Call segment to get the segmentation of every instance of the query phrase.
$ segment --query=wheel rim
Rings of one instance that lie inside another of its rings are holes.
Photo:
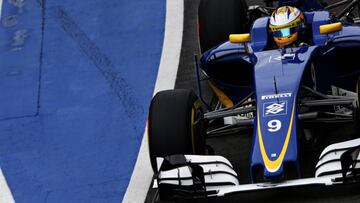
[[[196,109],[192,108],[191,113],[191,137],[192,149],[194,154],[196,153],[195,146],[195,142],[194,129],[195,125],[194,127],[195,115],[195,110]]]

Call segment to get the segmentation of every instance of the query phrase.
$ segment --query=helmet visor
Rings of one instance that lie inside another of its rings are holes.
[[[290,28],[286,28],[276,31],[273,32],[273,36],[276,37],[280,38],[289,36],[290,34],[291,36]]]
[[[292,27],[294,28],[286,28],[275,31],[273,31],[273,36],[279,38],[287,37],[293,34],[298,31],[298,28],[296,27]]]

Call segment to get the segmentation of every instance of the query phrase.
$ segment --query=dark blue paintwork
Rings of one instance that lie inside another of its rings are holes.
[[[263,51],[268,44],[269,42],[269,34],[268,29],[269,17],[264,17],[258,19],[253,23],[251,31],[251,46],[254,52]]]
[[[257,110],[260,123],[256,120],[254,134],[254,141],[251,156],[251,166],[252,168],[258,165],[264,166],[263,157],[260,151],[259,144],[259,133],[256,128],[260,128],[267,156],[273,161],[277,159],[284,145],[288,130],[291,127],[290,139],[283,162],[292,162],[298,165],[297,132],[297,128],[295,120],[290,127],[290,121],[293,110],[294,110],[293,118],[297,118],[297,108],[293,105],[297,106],[297,96],[299,88],[305,68],[311,58],[312,53],[316,50],[316,46],[309,47],[305,46],[300,48],[293,48],[285,50],[286,54],[282,54],[283,50],[275,50],[259,52],[255,53],[256,61],[254,65],[255,87],[257,97]],[[285,104],[284,110],[278,113],[266,115],[265,107],[275,103],[280,103]],[[277,120],[281,122],[281,128],[275,132],[270,132],[268,123],[273,120]],[[264,170],[264,176],[270,178],[278,176],[283,173],[283,166],[275,172],[271,172],[268,170]],[[275,95],[290,94],[292,96],[269,99],[271,98],[262,98],[266,95]]]
[[[306,18],[307,27],[311,35],[311,39],[308,45],[296,48],[277,49],[271,46],[271,39],[268,32],[268,17],[257,19],[254,23],[251,30],[251,42],[246,45],[254,52],[246,55],[243,44],[234,44],[227,42],[220,45],[204,53],[201,59],[201,67],[208,75],[212,71],[207,65],[215,60],[224,61],[229,60],[248,61],[252,64],[253,70],[253,75],[248,77],[254,77],[253,81],[247,88],[241,87],[233,87],[230,91],[227,85],[215,77],[210,78],[231,98],[235,98],[234,103],[240,101],[243,95],[251,91],[255,91],[257,98],[257,115],[255,119],[253,144],[250,156],[251,173],[253,173],[253,169],[259,166],[264,169],[263,174],[266,179],[275,179],[284,174],[284,163],[290,163],[294,164],[299,172],[299,156],[297,138],[297,99],[299,87],[302,83],[311,83],[316,82],[320,83],[316,77],[314,82],[310,75],[304,75],[305,72],[309,70],[310,63],[317,58],[329,55],[330,59],[335,48],[343,48],[360,47],[360,26],[345,24],[342,31],[327,35],[320,34],[319,26],[334,22],[333,18],[328,11],[324,11],[323,8],[314,1],[304,1],[302,9]],[[331,61],[324,61],[319,65],[323,66],[316,69],[315,73],[325,81],[318,85],[318,90],[329,91],[331,83],[341,84],[350,88],[355,87],[353,80],[343,79],[333,79],[339,76],[334,73],[336,64]],[[288,146],[285,151],[285,155],[278,169],[274,170],[269,170],[264,162],[264,157],[265,153],[261,154],[259,138],[259,131],[261,132],[265,150],[270,161],[276,160],[283,148],[289,126],[291,128]],[[271,126],[273,120],[278,120],[281,124],[281,128],[275,132],[269,132],[269,121]],[[286,93],[291,94],[291,96],[277,99],[261,99],[265,95],[283,94]],[[267,108],[281,111],[272,115],[266,115]],[[293,118],[294,120],[292,126],[290,126],[292,111],[294,111]],[[279,110],[279,104],[284,105],[283,110]],[[277,83],[275,88],[274,79]],[[327,38],[329,42],[325,45]],[[239,78],[243,77],[239,73]],[[252,178],[256,175],[252,174]]]

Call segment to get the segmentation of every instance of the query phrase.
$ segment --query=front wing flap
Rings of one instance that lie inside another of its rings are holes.
[[[254,191],[260,191],[270,189],[310,186],[326,186],[339,185],[347,183],[357,183],[359,179],[356,173],[360,168],[360,158],[359,154],[360,148],[360,138],[330,145],[324,149],[319,158],[318,164],[315,166],[316,172],[315,177],[290,180],[286,180],[274,182],[268,182],[240,185],[236,173],[233,169],[231,163],[225,158],[221,156],[197,155],[179,155],[184,157],[184,161],[180,166],[178,162],[174,167],[168,167],[164,170],[161,166],[165,158],[158,158],[159,167],[157,175],[152,188],[159,188],[161,195],[161,188],[166,188],[166,193],[176,193],[181,191],[181,194],[176,194],[176,198],[187,197],[185,198],[219,197],[239,193]],[[200,166],[201,172],[197,171],[197,175],[193,175],[194,169],[193,165]],[[172,197],[172,194],[167,194],[167,197]],[[172,160],[166,157],[165,160]],[[202,177],[198,177],[200,173]]]

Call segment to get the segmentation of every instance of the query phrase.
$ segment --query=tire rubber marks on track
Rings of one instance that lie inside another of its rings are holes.
[[[21,27],[15,27],[22,21],[20,20],[29,16],[23,16],[25,8],[26,0],[10,0],[3,2],[3,0],[0,0],[0,15],[2,27],[5,29],[14,29],[13,36],[10,42],[8,42],[10,46],[10,52],[15,52],[19,53],[19,52],[23,51],[24,47],[29,36],[29,30],[27,26],[27,28]],[[42,52],[43,46],[42,48],[43,40],[43,27],[42,28],[41,35],[39,65],[38,85],[37,90],[38,94],[36,98],[36,106],[34,112],[30,112],[18,115],[3,116],[5,117],[0,116],[0,121],[4,121],[16,119],[28,118],[35,117],[39,115],[40,107],[40,97],[41,75]],[[12,13],[6,16],[2,16],[3,3],[9,4],[12,10]],[[41,10],[41,24],[43,25],[44,21],[44,13],[43,0],[37,0]],[[21,71],[16,70],[10,74],[14,76],[19,75]],[[12,64],[13,68],[19,66],[19,64]],[[10,100],[13,98],[8,98],[6,99]],[[36,28],[31,29],[37,29]],[[24,54],[27,55],[27,53]]]
[[[132,89],[123,77],[116,70],[115,66],[107,56],[101,52],[101,51],[91,39],[87,35],[66,12],[65,10],[60,7],[55,7],[55,16],[57,21],[62,29],[72,38],[82,51],[93,63],[101,73],[109,84],[111,88],[120,100],[122,104],[125,108],[125,112],[128,118],[130,118],[132,122],[136,122],[136,116],[143,114],[144,110],[142,106],[138,102],[135,98]],[[135,129],[136,131],[140,131],[140,129]]]

